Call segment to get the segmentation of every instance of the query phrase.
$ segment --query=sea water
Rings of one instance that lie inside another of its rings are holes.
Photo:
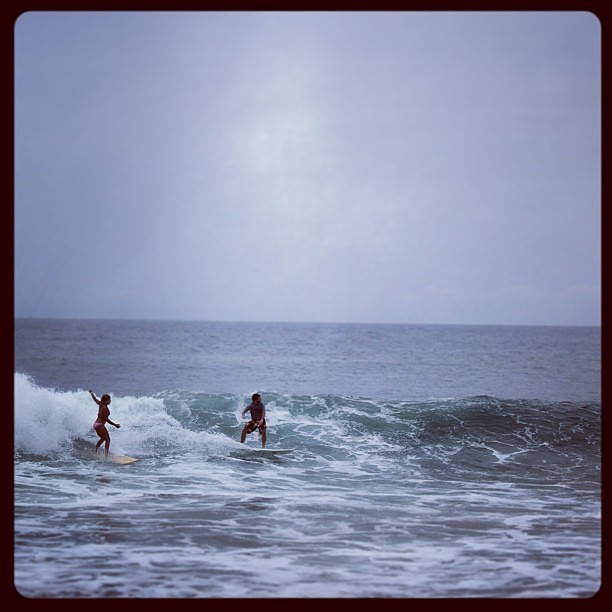
[[[23,597],[38,598],[587,598],[601,587],[601,329],[597,327],[553,327],[182,322],[17,319],[15,323],[14,396],[14,587]],[[86,390],[112,395],[111,417],[121,428],[109,426],[112,452],[139,458],[131,465],[108,464],[94,455],[96,406]],[[268,448],[294,448],[290,455],[266,456],[250,451],[262,443],[256,432],[240,445],[241,411],[258,391],[266,407]]]

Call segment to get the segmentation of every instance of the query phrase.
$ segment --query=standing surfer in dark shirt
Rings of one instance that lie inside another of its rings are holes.
[[[251,433],[257,429],[258,429],[262,439],[262,448],[264,448],[266,443],[266,431],[265,410],[265,406],[261,401],[261,397],[258,393],[252,395],[252,403],[242,411],[242,418],[244,419],[247,412],[250,412],[250,419],[243,429],[241,436],[241,443],[244,443],[247,433]]]

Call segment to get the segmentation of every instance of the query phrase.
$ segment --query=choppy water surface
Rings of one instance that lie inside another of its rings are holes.
[[[23,596],[38,598],[226,598],[325,597],[358,598],[590,597],[600,588],[601,556],[599,328],[515,328],[435,326],[332,326],[27,320],[15,323],[15,586]],[[122,467],[93,458],[95,406],[86,390],[112,394],[111,418],[123,426],[111,432],[113,452],[139,457],[138,463]],[[267,409],[268,447],[295,448],[291,454],[267,457],[249,450],[261,444],[255,433],[240,445],[241,411],[254,391],[260,391]]]

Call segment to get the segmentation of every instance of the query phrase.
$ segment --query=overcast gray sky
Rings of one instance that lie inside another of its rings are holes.
[[[586,12],[343,12],[339,13],[261,12],[30,12],[21,16],[15,26],[15,314],[20,317],[509,324],[601,325],[601,28],[596,16]]]

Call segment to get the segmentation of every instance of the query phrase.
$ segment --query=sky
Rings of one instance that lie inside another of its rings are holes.
[[[589,12],[202,12],[27,12],[15,23],[15,79],[14,304],[16,317],[438,324],[601,325],[601,23]]]

